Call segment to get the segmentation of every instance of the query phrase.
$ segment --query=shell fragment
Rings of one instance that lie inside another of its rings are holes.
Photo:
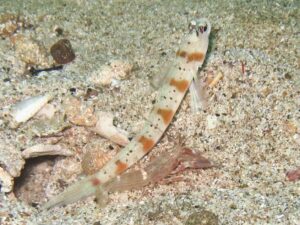
[[[11,112],[11,115],[17,123],[25,122],[35,115],[52,97],[49,95],[38,95],[40,96],[31,97],[20,102],[16,104],[13,108]]]

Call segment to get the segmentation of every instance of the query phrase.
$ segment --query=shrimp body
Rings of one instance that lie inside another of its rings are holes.
[[[164,83],[160,87],[156,102],[151,111],[148,119],[141,132],[136,135],[126,147],[125,147],[98,172],[68,187],[65,191],[51,199],[42,208],[46,209],[56,205],[60,205],[67,204],[96,193],[97,189],[101,189],[101,185],[122,173],[144,156],[152,149],[162,136],[172,120],[193,79],[196,77],[198,69],[202,66],[207,51],[211,26],[207,19],[202,18],[191,22],[189,28],[189,32],[183,40],[176,54],[175,59],[164,79]]]

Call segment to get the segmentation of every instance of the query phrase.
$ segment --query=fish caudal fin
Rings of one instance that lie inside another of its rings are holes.
[[[88,183],[87,179],[83,179],[83,180],[67,188],[64,192],[59,194],[59,195],[53,197],[45,204],[41,206],[41,210],[43,210],[51,208],[51,207],[65,205],[76,201],[82,198],[87,197],[94,194],[96,192],[96,188],[89,182]]]

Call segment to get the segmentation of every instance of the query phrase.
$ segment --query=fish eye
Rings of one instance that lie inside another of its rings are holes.
[[[203,26],[200,26],[199,29],[200,32],[203,33],[207,31],[207,25]]]

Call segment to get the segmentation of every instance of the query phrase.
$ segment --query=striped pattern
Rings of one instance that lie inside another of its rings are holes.
[[[189,85],[190,82],[187,80],[177,80],[173,78],[172,78],[170,82],[170,85],[176,87],[176,89],[180,92],[184,92],[188,89]]]
[[[140,144],[141,142],[143,149],[143,150],[146,154],[149,150],[151,150],[154,145],[155,145],[155,141],[150,138],[144,137],[146,136],[141,136],[138,140]]]

